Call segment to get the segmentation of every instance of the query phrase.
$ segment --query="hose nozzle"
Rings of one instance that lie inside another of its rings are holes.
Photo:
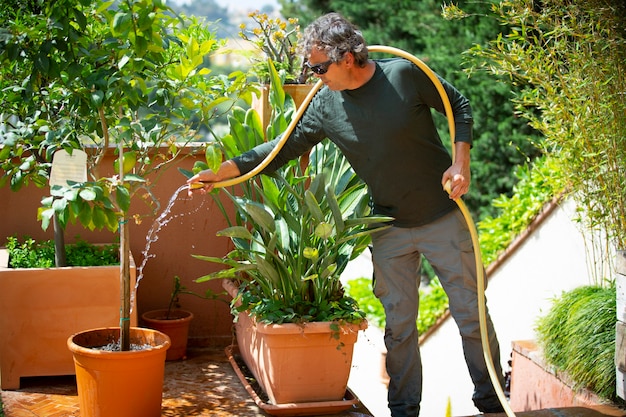
[[[205,183],[201,182],[196,182],[188,184],[188,188],[191,190],[194,190],[203,188],[205,185]]]

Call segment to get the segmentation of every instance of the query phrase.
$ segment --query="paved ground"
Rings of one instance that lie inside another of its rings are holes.
[[[188,358],[183,361],[166,362],[162,410],[162,417],[263,417],[269,415],[257,405],[240,380],[223,350],[209,349],[193,349],[188,351]],[[75,378],[70,376],[55,377],[22,378],[21,390],[0,392],[6,417],[80,417]],[[373,416],[362,404],[358,404],[334,415],[338,417],[364,417]]]

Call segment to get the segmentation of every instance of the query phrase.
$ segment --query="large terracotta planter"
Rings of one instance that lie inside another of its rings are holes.
[[[73,375],[75,371],[73,360],[66,344],[68,336],[85,329],[112,326],[119,326],[120,296],[120,266],[14,269],[8,267],[8,251],[0,248],[0,372],[2,389],[20,389],[20,377],[62,375]],[[136,268],[131,255],[131,280],[135,280]],[[137,314],[133,312],[130,325],[137,326]]]
[[[512,411],[520,413],[534,410],[581,407],[596,409],[603,412],[602,416],[624,416],[624,410],[619,406],[599,397],[594,393],[584,388],[577,388],[575,383],[564,373],[556,370],[544,360],[541,349],[534,340],[519,340],[512,342],[512,361],[510,403]]]
[[[186,355],[188,340],[189,327],[194,315],[190,311],[182,310],[171,310],[169,316],[167,308],[159,310],[154,310],[143,313],[141,317],[147,327],[162,332],[170,337],[171,345],[167,351],[166,360],[170,361],[173,360],[185,359]]]
[[[272,404],[304,403],[334,401],[341,401],[345,396],[352,362],[353,350],[359,331],[368,327],[365,320],[359,325],[345,324],[333,330],[330,322],[317,322],[302,324],[292,324],[270,325],[257,323],[245,312],[239,314],[235,326],[237,343],[241,356]],[[233,298],[237,293],[237,288],[231,281],[223,280],[223,286]]]
[[[131,328],[130,343],[138,345],[149,345],[149,348],[133,351],[107,351],[93,348],[105,346],[110,343],[118,343],[121,330],[117,327],[88,330],[74,335],[67,339],[67,346],[73,355],[76,371],[76,377],[81,417],[160,417],[166,352],[170,345],[169,336],[152,329]]]

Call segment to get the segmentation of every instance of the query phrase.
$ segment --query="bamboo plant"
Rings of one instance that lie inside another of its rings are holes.
[[[467,52],[472,59],[469,72],[484,69],[495,74],[508,76],[512,83],[521,86],[521,92],[514,97],[519,115],[527,119],[531,125],[545,135],[545,152],[553,158],[558,165],[553,175],[562,177],[582,208],[581,219],[586,226],[604,232],[610,246],[619,250],[626,249],[626,120],[623,113],[626,106],[626,39],[623,28],[626,23],[626,6],[621,2],[602,0],[545,1],[539,6],[531,0],[495,3],[491,15],[509,30],[484,45],[477,45]],[[451,18],[467,16],[462,10],[452,4],[444,8],[444,15]],[[564,190],[555,190],[556,195]]]

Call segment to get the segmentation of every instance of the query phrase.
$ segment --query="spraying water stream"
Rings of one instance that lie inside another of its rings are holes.
[[[158,232],[171,221],[177,218],[196,213],[204,206],[206,199],[201,199],[201,204],[188,212],[174,215],[170,215],[172,209],[179,197],[180,192],[188,189],[188,184],[183,184],[174,192],[167,205],[160,215],[154,221],[146,236],[146,244],[144,250],[142,251],[143,259],[140,265],[137,269],[137,277],[134,289],[131,294],[131,312],[134,307],[136,295],[140,282],[143,277],[143,271],[149,259],[153,258],[157,255],[150,253],[151,246],[158,240]],[[191,199],[189,198],[185,198],[184,201]]]

